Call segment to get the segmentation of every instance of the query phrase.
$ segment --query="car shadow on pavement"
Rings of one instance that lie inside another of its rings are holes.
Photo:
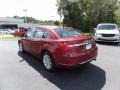
[[[45,69],[42,64],[41,61],[35,58],[30,55],[25,53],[26,54],[23,54],[19,52],[18,51],[18,55],[23,59],[18,62],[22,63],[20,62],[24,61],[26,62],[31,66],[45,78],[57,87],[62,90],[101,90],[104,85],[105,85],[106,79],[106,75],[104,70],[100,68],[93,64],[89,64],[82,66],[72,69],[61,69],[55,72],[49,72],[46,70]]]
[[[120,47],[120,42],[119,44],[111,42],[97,42],[97,44],[102,45],[109,46]]]

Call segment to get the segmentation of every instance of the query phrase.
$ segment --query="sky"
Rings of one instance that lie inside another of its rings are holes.
[[[56,0],[1,0],[0,3],[0,17],[11,17],[16,15],[19,16],[25,16],[25,12],[22,10],[27,10],[26,15],[29,16],[33,17],[40,20],[59,20],[59,14],[58,16],[57,11]]]

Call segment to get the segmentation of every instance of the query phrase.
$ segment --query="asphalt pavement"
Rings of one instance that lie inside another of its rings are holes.
[[[89,64],[82,66],[77,67],[72,69],[62,69],[57,71],[53,73],[46,71],[42,65],[41,61],[26,53],[25,54],[21,54],[18,50],[18,48],[17,41],[0,41],[0,90],[120,90],[120,45],[118,45],[110,43],[101,43],[97,44],[99,52],[98,51],[98,56],[97,61],[94,61]]]

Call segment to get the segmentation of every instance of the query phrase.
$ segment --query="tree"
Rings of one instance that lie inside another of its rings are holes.
[[[57,0],[58,12],[58,13],[63,15],[64,16],[63,23],[69,26],[76,27],[74,28],[82,29],[83,32],[88,32],[92,29],[91,28],[97,27],[95,26],[99,23],[108,22],[106,23],[112,22],[112,23],[116,22],[115,15],[116,10],[118,10],[118,0],[75,0],[75,2],[68,2],[72,0]],[[67,13],[66,15],[64,11],[67,11]]]
[[[56,25],[60,25],[60,22],[59,21],[55,21],[54,24]]]
[[[118,4],[119,9],[116,10],[115,14],[115,18],[116,24],[117,22],[120,26],[120,1]]]

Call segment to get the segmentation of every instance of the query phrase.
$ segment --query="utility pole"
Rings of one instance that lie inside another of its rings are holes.
[[[62,11],[60,9],[60,24],[61,26],[61,21],[62,15]]]
[[[24,11],[24,17],[26,18],[24,18],[26,30],[27,28],[27,10],[26,9],[22,10]]]
[[[51,16],[51,22],[52,22],[51,24],[53,27],[54,23],[54,18],[53,20],[54,16]]]

